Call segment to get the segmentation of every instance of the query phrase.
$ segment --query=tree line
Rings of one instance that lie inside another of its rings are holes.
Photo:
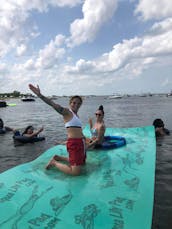
[[[0,93],[0,98],[17,98],[27,96],[32,96],[34,95],[27,93],[28,94],[24,94],[20,92],[15,90],[16,91],[14,91],[10,93]]]

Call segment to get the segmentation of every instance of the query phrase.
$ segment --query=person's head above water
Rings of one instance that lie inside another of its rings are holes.
[[[153,122],[154,127],[156,128],[159,127],[157,128],[163,127],[164,129],[164,121],[163,123],[162,119],[155,119]]]
[[[33,133],[34,128],[32,128],[34,127],[30,125],[26,127],[23,133],[24,134],[29,134]]]
[[[155,132],[157,137],[165,135],[170,135],[170,131],[169,130],[165,128],[165,125],[162,119],[156,119],[153,121],[153,125],[155,128]]]

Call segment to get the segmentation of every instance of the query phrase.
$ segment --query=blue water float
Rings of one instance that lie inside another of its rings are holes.
[[[21,135],[19,131],[16,131],[13,137],[14,140],[21,143],[32,143],[41,141],[45,140],[45,137],[38,136],[30,137],[25,136]]]
[[[4,128],[0,128],[0,134],[5,134],[6,133],[6,129]]]
[[[121,147],[125,145],[126,145],[126,139],[124,137],[120,136],[105,136],[104,139],[104,141],[101,146],[102,149],[112,149]]]

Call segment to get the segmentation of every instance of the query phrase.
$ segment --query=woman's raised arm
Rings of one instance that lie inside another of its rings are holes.
[[[41,93],[39,86],[37,84],[37,87],[33,86],[35,85],[29,84],[29,87],[31,91],[35,94],[42,100],[46,103],[51,106],[60,114],[64,116],[64,115],[68,115],[69,113],[69,109],[65,108],[60,105],[56,103],[53,103],[55,102],[42,94]]]

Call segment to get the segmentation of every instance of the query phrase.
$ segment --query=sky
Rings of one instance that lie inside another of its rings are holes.
[[[66,0],[1,0],[0,11],[0,93],[11,92],[16,90],[22,93],[29,93],[28,83],[40,86],[41,92],[45,95],[110,95],[116,93],[126,94],[151,93],[169,93],[172,89],[172,1],[166,0]]]

